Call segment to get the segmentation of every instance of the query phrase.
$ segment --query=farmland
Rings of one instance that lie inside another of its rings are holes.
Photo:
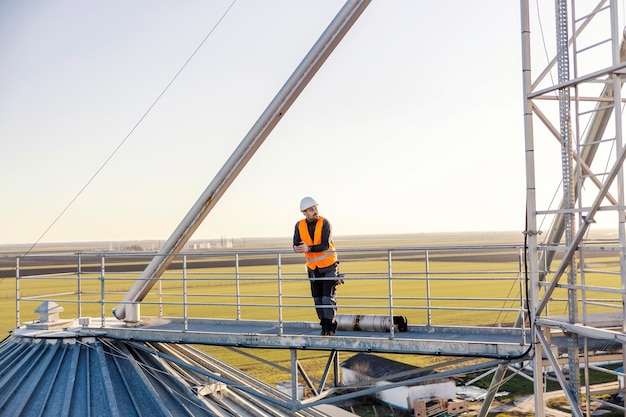
[[[522,233],[470,233],[466,234],[433,234],[390,236],[360,236],[335,238],[341,262],[340,269],[347,277],[345,285],[338,288],[339,313],[386,313],[390,299],[389,276],[393,275],[394,311],[407,317],[410,325],[426,324],[431,320],[434,325],[508,325],[517,318],[522,301],[519,254],[516,250],[474,250],[467,247],[498,245],[522,246]],[[178,258],[163,276],[157,293],[156,286],[143,302],[142,315],[181,316],[183,293],[187,299],[188,315],[195,317],[232,318],[239,313],[242,319],[276,320],[277,291],[286,321],[315,321],[301,255],[289,252],[290,239],[240,239],[229,249],[214,248],[189,252],[185,259],[187,269],[184,285],[181,279],[182,258]],[[32,252],[33,256],[20,261],[20,323],[36,319],[34,308],[46,298],[25,299],[40,294],[55,294],[54,299],[65,308],[61,318],[84,316],[98,317],[103,311],[108,317],[152,257],[152,253],[135,251],[129,256],[103,250],[109,244],[47,245]],[[242,349],[204,346],[202,350],[250,374],[270,383],[288,379],[291,358],[288,350]],[[0,331],[6,335],[16,326],[16,256],[25,249],[2,247],[0,251]],[[308,374],[316,378],[327,360],[327,351],[302,351],[298,356]],[[421,366],[445,362],[445,358],[391,354],[393,359]],[[78,314],[76,290],[76,253],[81,253],[81,292],[82,312]],[[107,297],[104,309],[101,300],[100,261],[104,253],[108,278],[106,286]],[[280,251],[280,290],[277,290],[277,258],[270,251]],[[238,287],[235,293],[233,256],[237,254]],[[130,242],[122,246],[145,248],[147,242]],[[44,280],[27,277],[53,273]],[[260,356],[275,365],[259,364]],[[599,259],[598,262],[610,266],[612,261]],[[391,268],[388,257],[394,257]],[[339,360],[347,359],[345,352]]]

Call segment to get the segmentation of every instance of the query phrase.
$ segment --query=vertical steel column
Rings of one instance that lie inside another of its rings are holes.
[[[518,257],[518,271],[519,293],[520,295],[519,299],[520,305],[519,303],[520,309],[518,319],[519,321],[514,325],[521,327],[523,330],[523,340],[525,340],[526,316],[527,318],[526,311],[527,307],[529,304],[529,300],[527,300],[526,286],[524,284],[525,273],[524,268],[524,254],[525,248],[519,250]]]
[[[430,326],[432,325],[431,299],[430,287],[429,260],[429,250],[425,249],[425,268],[426,288],[426,292],[427,314],[427,325]]]
[[[20,320],[20,265],[20,258],[19,254],[16,258],[16,324],[15,328],[19,328]]]
[[[340,372],[339,361],[339,352],[335,350],[334,352],[333,367],[333,383],[334,383],[333,387],[338,387],[339,385],[339,376]],[[393,327],[393,323],[392,321],[391,327]]]
[[[298,390],[297,367],[298,362],[297,359],[297,349],[290,349],[291,357],[291,400],[290,402],[292,406],[292,410],[297,410],[299,401],[298,396]]]
[[[283,310],[282,295],[282,276],[281,274],[282,270],[281,259],[281,255],[279,252],[277,255],[277,281],[278,289],[277,287],[278,297],[278,314],[279,330],[279,334],[282,335],[284,330],[283,319],[283,313],[282,308]]]
[[[79,252],[77,255],[77,315],[79,318],[82,317],[82,296],[81,275],[81,271],[82,267],[81,262],[81,255]]]
[[[101,327],[105,327],[105,256],[101,254],[100,259],[100,275],[101,307]]]
[[[622,332],[626,332],[626,288],[626,234],[625,230],[626,218],[624,207],[625,207],[624,186],[624,172],[622,168],[617,177],[617,183],[618,205],[621,208],[618,212],[618,233],[621,250],[620,257],[620,267],[622,298]],[[626,59],[626,29],[621,30],[618,21],[618,7],[617,0],[611,0],[611,20],[612,54],[612,63],[615,67]],[[623,149],[624,145],[623,139],[622,108],[621,109],[622,96],[621,92],[624,78],[616,73],[610,75],[612,83],[613,91],[613,115],[615,122],[615,127],[616,149]],[[622,357],[623,363],[626,363],[626,352],[625,345],[622,345]],[[619,152],[615,151],[618,158],[619,158]]]
[[[388,291],[389,307],[390,339],[394,339],[394,334],[395,328],[394,330],[393,309],[393,296],[392,273],[392,252],[390,249],[388,252]]]
[[[575,226],[575,209],[573,170],[573,152],[570,104],[570,87],[563,87],[558,90],[559,96],[559,109],[563,192],[565,232],[565,244],[569,247],[574,240]],[[567,0],[556,0],[556,33],[558,84],[564,84],[570,81],[569,65],[568,26],[568,17]],[[568,345],[568,376],[569,388],[580,405],[580,388],[579,347],[578,334],[572,333],[567,337]],[[569,323],[578,323],[578,291],[574,287],[577,281],[576,256],[570,258],[568,269],[568,317]]]
[[[520,0],[522,59],[523,107],[525,148],[526,184],[526,227],[525,234],[528,245],[526,258],[528,263],[528,270],[529,276],[526,278],[530,287],[530,323],[532,335],[532,343],[534,347],[533,368],[535,411],[537,417],[545,417],[545,402],[543,394],[544,388],[542,362],[542,350],[539,335],[542,329],[536,326],[535,319],[539,305],[540,295],[538,261],[537,220],[535,170],[532,100],[530,96],[532,92],[530,43],[529,0]]]
[[[162,280],[159,280],[158,285],[158,294],[159,304],[158,313],[159,317],[163,317],[163,295],[162,284]]]
[[[241,319],[241,307],[240,284],[240,272],[239,255],[237,252],[235,255],[235,275],[236,297],[236,319],[239,320]]]
[[[187,288],[187,257],[185,254],[183,257],[182,264],[183,272],[182,270],[183,288],[183,331],[188,331],[188,300],[187,293],[188,295]]]

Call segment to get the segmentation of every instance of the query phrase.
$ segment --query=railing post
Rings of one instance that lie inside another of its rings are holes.
[[[277,255],[277,274],[278,296],[278,312],[279,330],[279,334],[282,335],[283,333],[283,329],[282,294],[282,280],[281,271],[282,273],[281,255],[279,252]]]
[[[429,277],[429,251],[427,248],[425,251],[425,269],[426,287],[426,291],[427,313],[427,325],[430,326],[432,325],[431,306],[430,282]]]
[[[235,273],[236,295],[236,319],[239,320],[241,319],[241,315],[240,292],[240,280],[239,259],[239,255],[237,252],[235,255]]]
[[[159,312],[157,313],[159,318],[163,318],[163,278],[162,280],[160,276],[157,284],[157,293],[159,300]]]
[[[183,254],[183,277],[182,275],[183,281],[183,330],[186,331],[188,330],[188,312],[187,305],[188,307],[187,300],[187,256]]]
[[[19,254],[16,258],[16,328],[19,328],[20,320],[20,289],[19,285],[20,279],[20,257]]]
[[[524,288],[524,269],[523,271],[524,263],[523,265],[524,253],[523,255],[524,248],[519,249],[518,262],[519,267],[518,276],[519,283],[520,303],[520,311],[519,315],[521,319],[521,327],[524,333],[525,331],[525,323],[526,319],[525,314],[525,297],[526,299]],[[523,335],[525,336],[525,332]]]
[[[101,254],[100,257],[101,261],[100,270],[101,296],[101,327],[105,327],[105,255]]]
[[[159,302],[158,307],[158,317],[161,318],[163,317],[163,300],[162,281],[163,281],[160,277],[158,280],[158,298]]]
[[[77,309],[77,314],[79,318],[82,317],[82,298],[81,275],[82,266],[81,259],[81,253],[77,253],[77,304],[78,302]]]
[[[395,328],[394,330],[393,311],[393,297],[392,274],[392,250],[388,250],[388,284],[389,306],[390,332],[390,339],[394,339],[394,334]]]

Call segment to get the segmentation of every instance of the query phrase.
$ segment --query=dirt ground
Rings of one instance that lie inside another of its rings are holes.
[[[489,412],[525,413],[529,416],[534,416],[535,412],[534,395],[528,395],[526,396],[518,397],[513,403],[499,404],[494,404]],[[618,389],[618,384],[616,380],[615,382],[594,385],[591,391],[596,391],[613,390]],[[546,417],[570,417],[572,413],[548,408],[545,411]],[[559,390],[544,393],[544,399],[547,403],[548,400],[553,398],[564,397],[564,392]],[[582,393],[586,390],[582,386]],[[480,406],[477,407],[476,411],[479,411]]]

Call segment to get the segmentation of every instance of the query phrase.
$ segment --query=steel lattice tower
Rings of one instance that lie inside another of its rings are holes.
[[[527,229],[531,311],[531,325],[535,349],[533,364],[534,372],[536,416],[544,416],[544,375],[547,369],[553,370],[572,408],[572,415],[583,416],[593,400],[593,391],[586,398],[586,404],[581,404],[581,377],[589,393],[589,370],[595,368],[589,355],[588,342],[593,339],[624,341],[624,295],[626,290],[624,183],[622,167],[626,156],[622,138],[623,117],[621,92],[626,64],[620,18],[621,11],[617,1],[583,2],[559,0],[545,4],[535,3],[533,11],[528,1],[521,1],[527,200]],[[567,366],[562,366],[551,348],[550,337],[557,331],[568,336]],[[557,182],[562,202],[557,206],[550,205],[549,194]],[[553,28],[549,29],[549,17],[553,18]]]

